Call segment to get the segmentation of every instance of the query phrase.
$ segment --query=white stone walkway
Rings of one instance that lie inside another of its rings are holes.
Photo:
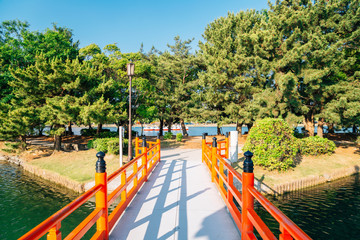
[[[240,235],[228,212],[224,203],[215,186],[211,181],[209,174],[205,166],[201,161],[201,150],[195,149],[177,149],[175,150],[161,150],[161,161],[156,168],[148,180],[140,190],[117,223],[110,235],[110,239],[114,239],[118,240],[123,239],[137,240],[145,239],[149,240],[178,239],[182,240],[191,239],[205,239],[214,240],[223,239],[225,240],[240,239]]]

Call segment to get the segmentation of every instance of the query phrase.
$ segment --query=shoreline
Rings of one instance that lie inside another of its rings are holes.
[[[343,178],[348,177],[355,174],[359,174],[360,168],[357,164],[343,169],[334,169],[334,171],[329,172],[318,175],[312,175],[308,176],[298,179],[282,183],[276,184],[273,186],[269,186],[266,182],[259,180],[256,177],[254,185],[255,185],[256,189],[265,194],[278,196],[289,192],[301,190],[307,188],[316,186],[324,183],[329,182]],[[85,183],[81,183],[55,172],[30,164],[23,160],[18,156],[0,154],[0,161],[5,161],[11,164],[14,164],[22,168],[26,171],[39,177],[56,184],[74,191],[78,193],[82,193],[86,191],[86,186],[90,181]]]

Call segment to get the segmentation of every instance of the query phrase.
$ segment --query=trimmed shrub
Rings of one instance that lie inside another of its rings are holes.
[[[336,146],[334,142],[326,138],[321,138],[318,136],[313,136],[305,138],[301,139],[298,139],[298,145],[300,153],[304,155],[313,155],[330,154],[334,152],[336,148]]]
[[[163,138],[165,139],[163,140],[171,139],[173,135],[172,134],[171,132],[167,132],[165,133]]]
[[[255,165],[258,165],[270,170],[286,170],[294,165],[294,159],[298,151],[296,138],[293,135],[293,131],[283,119],[275,119],[268,118],[257,121],[251,129],[243,150],[246,151],[250,151],[254,153],[253,161]]]
[[[114,154],[119,154],[119,138],[97,138],[99,139],[90,140],[88,143],[88,148],[91,148],[89,147],[96,149],[97,151],[101,151],[105,153]],[[127,154],[128,150],[128,139],[124,139],[123,142],[124,144],[123,149],[123,153],[126,154]]]
[[[176,140],[177,142],[181,142],[183,138],[183,137],[182,133],[177,133],[176,136]]]

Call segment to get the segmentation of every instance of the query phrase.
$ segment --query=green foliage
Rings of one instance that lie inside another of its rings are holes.
[[[95,136],[96,132],[96,129],[90,128],[91,129],[85,128],[81,129],[80,132],[81,136]]]
[[[90,140],[89,140],[87,144],[87,148],[90,149],[94,148],[93,141],[94,143],[94,139]]]
[[[97,133],[97,129],[87,129],[84,128],[80,130],[80,131],[81,136],[93,136],[97,138],[113,138],[118,137],[118,133],[117,132],[113,132],[108,129],[102,129],[102,130],[98,135]]]
[[[101,151],[105,153],[114,154],[119,154],[119,138],[99,138],[90,142],[89,140],[88,144],[88,148],[90,147],[96,149],[97,151]],[[124,147],[123,145],[123,150],[124,154],[127,154],[128,148],[128,139],[124,139],[123,141]]]
[[[16,153],[18,149],[19,149],[22,144],[21,142],[5,142],[5,145],[7,147],[1,150],[8,153]]]
[[[287,170],[294,165],[294,159],[298,151],[296,140],[291,129],[285,121],[281,119],[275,119],[268,118],[256,121],[255,125],[251,129],[243,150],[253,152],[254,155],[253,160],[255,165],[258,165],[270,170]]]
[[[325,138],[321,138],[318,136],[313,136],[305,138],[299,139],[298,140],[298,144],[300,153],[303,155],[313,155],[330,154],[334,152],[336,148],[336,146],[334,142]]]
[[[172,135],[173,136],[171,132],[167,132],[165,133],[163,139],[164,137],[164,140],[172,139]]]
[[[183,134],[181,133],[177,133],[176,136],[176,140],[177,142],[181,142],[183,138]]]
[[[356,143],[359,144],[360,144],[360,136],[358,136],[356,140]]]

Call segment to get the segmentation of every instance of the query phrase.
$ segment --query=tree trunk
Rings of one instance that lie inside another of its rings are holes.
[[[72,123],[70,120],[68,127],[68,134],[70,135],[74,135],[73,131],[72,130]]]
[[[221,127],[218,123],[217,126],[217,135],[221,135]]]
[[[172,133],[171,132],[172,122],[170,119],[167,123],[168,128],[168,132]]]
[[[92,129],[91,123],[88,123],[89,130],[90,129]]]
[[[54,135],[54,147],[55,151],[61,151],[61,135]]]
[[[357,132],[357,128],[355,124],[354,124],[352,128],[354,134],[358,133]]]
[[[188,135],[185,124],[183,119],[180,119],[181,129],[182,127],[183,136],[188,136]]]
[[[104,124],[100,123],[99,123],[97,127],[97,131],[96,134],[100,134],[102,130],[102,125]]]
[[[324,118],[320,118],[318,121],[317,132],[317,136],[321,137],[322,139],[323,137],[323,131],[324,133],[323,128],[324,122]]]
[[[248,129],[248,134],[253,126],[253,123],[248,123],[247,125]]]
[[[315,130],[314,121],[314,116],[312,112],[309,112],[306,116],[305,114],[304,120],[304,124],[306,132],[308,136],[314,136],[314,128]]]
[[[38,132],[39,130],[38,134],[39,138],[41,136],[43,136],[43,132],[44,128],[40,126],[39,125]]]
[[[25,151],[27,146],[26,140],[26,136],[25,135],[21,135],[23,136],[20,136],[21,146],[22,150]]]
[[[143,122],[140,122],[141,126],[141,136],[143,136],[143,128],[144,130]]]
[[[329,123],[328,125],[327,123],[328,129],[328,133],[334,133],[334,124],[333,123]]]
[[[241,138],[242,134],[242,123],[239,123],[237,120],[236,123],[236,131],[238,131],[238,134]]]
[[[163,137],[163,131],[164,123],[164,119],[160,119],[159,133],[161,137],[162,135]]]

